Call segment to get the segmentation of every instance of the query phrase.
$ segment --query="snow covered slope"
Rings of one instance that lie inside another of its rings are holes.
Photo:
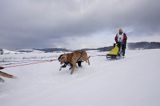
[[[18,52],[5,49],[1,49],[3,50],[3,54],[15,54],[20,52]]]
[[[17,79],[5,79],[5,83],[0,83],[0,106],[160,106],[160,72],[159,68],[160,62],[160,50],[138,50],[136,51],[127,51],[127,55],[125,59],[109,61],[103,56],[96,56],[99,55],[103,55],[107,54],[103,52],[91,51],[90,50],[89,55],[94,56],[90,58],[91,65],[89,66],[85,63],[82,64],[84,68],[80,68],[72,75],[70,75],[69,67],[58,72],[60,65],[58,61],[36,64],[26,66],[10,68],[6,68],[4,71],[17,76]],[[51,54],[44,53],[43,55],[47,57],[51,55]],[[53,54],[54,57],[60,54]]]

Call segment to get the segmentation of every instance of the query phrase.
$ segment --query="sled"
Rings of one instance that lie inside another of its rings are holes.
[[[117,59],[119,56],[120,58],[119,53],[119,48],[117,44],[114,44],[113,48],[110,50],[108,54],[106,54],[106,58],[109,59]]]

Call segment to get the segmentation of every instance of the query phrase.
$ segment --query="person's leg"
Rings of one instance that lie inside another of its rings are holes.
[[[125,51],[126,47],[124,43],[122,46],[122,55],[125,56]]]
[[[121,47],[121,43],[117,43],[118,48],[119,48],[118,54],[120,57]]]

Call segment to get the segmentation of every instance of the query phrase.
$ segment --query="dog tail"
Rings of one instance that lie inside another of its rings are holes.
[[[16,78],[16,77],[10,74],[0,71],[0,76],[8,78]]]

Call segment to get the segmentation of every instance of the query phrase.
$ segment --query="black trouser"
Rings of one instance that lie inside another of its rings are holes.
[[[122,55],[125,56],[126,43],[122,43],[118,42],[117,45],[119,47],[119,56],[121,53],[120,52],[122,52]]]

